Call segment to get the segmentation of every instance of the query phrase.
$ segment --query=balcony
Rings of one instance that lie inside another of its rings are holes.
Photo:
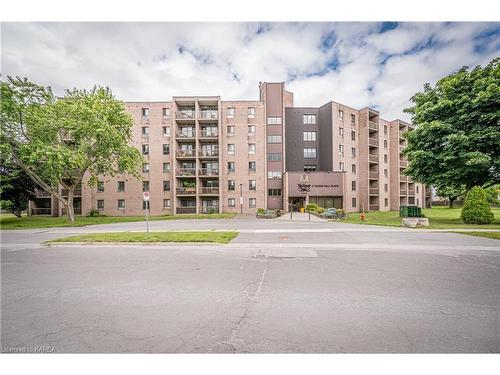
[[[200,158],[216,158],[220,155],[219,154],[218,150],[200,150],[198,154]]]
[[[179,214],[192,214],[196,213],[196,206],[177,206],[176,209],[176,213]]]
[[[196,169],[194,168],[177,168],[176,171],[176,176],[181,177],[194,177],[196,174]]]
[[[400,163],[400,167],[405,168],[408,166],[408,162],[403,160],[401,160]]]
[[[176,190],[176,195],[196,195],[196,187],[178,187]]]
[[[214,109],[212,110],[203,110],[199,111],[199,119],[206,120],[218,120],[218,110]]]
[[[377,171],[370,171],[369,174],[369,178],[372,179],[378,179],[379,177],[379,172]]]
[[[195,119],[195,112],[194,108],[192,109],[186,109],[178,110],[176,113],[176,119],[184,120],[188,120]]]
[[[195,150],[183,150],[181,149],[176,151],[176,157],[181,158],[191,158],[195,157]]]
[[[379,205],[377,204],[370,204],[369,206],[369,210],[372,211],[378,211],[379,209]]]
[[[45,192],[47,191],[40,190],[36,190],[35,195],[36,198],[49,198],[51,197],[51,193]]]
[[[77,197],[81,196],[82,190],[81,188],[75,188],[74,191],[73,196],[76,197]],[[69,190],[67,189],[62,189],[61,192],[61,194],[63,197],[67,197],[69,193]]]
[[[409,189],[408,192],[408,194],[414,196],[415,194],[415,189]]]
[[[369,146],[374,147],[378,147],[379,143],[379,140],[374,138],[369,137],[369,143],[368,141]]]
[[[51,208],[31,208],[31,215],[51,215],[52,213]]]
[[[370,187],[369,190],[369,195],[376,196],[380,195],[379,194],[379,188],[377,187]]]
[[[212,195],[218,195],[219,193],[219,187],[201,187],[199,191],[199,194]]]
[[[406,182],[404,183],[408,182],[408,177],[403,175],[401,175],[400,178],[400,182]]]
[[[219,213],[219,206],[217,205],[213,205],[209,206],[204,206],[200,207],[200,213],[207,214]]]
[[[199,175],[202,176],[218,176],[219,174],[219,170],[214,168],[203,168],[199,169]]]
[[[379,161],[379,156],[377,155],[371,155],[370,153],[369,158],[369,162],[376,163],[380,162]]]
[[[405,189],[400,189],[400,196],[406,196],[407,194],[407,190]]]
[[[191,131],[185,132],[176,132],[176,138],[183,139],[194,139],[195,137],[195,132],[193,128]]]
[[[406,139],[404,137],[404,135],[406,132],[407,131],[401,130],[400,129],[399,134],[400,139],[404,139],[402,140]]]
[[[74,209],[74,214],[77,215],[81,215],[82,213],[82,209],[80,208],[74,208],[73,211]],[[61,214],[63,215],[67,215],[67,210],[66,208],[62,208]]]
[[[369,130],[373,131],[377,131],[379,130],[379,126],[378,123],[371,121],[369,121]]]
[[[214,130],[201,130],[199,133],[199,137],[202,138],[210,138],[214,139],[218,138],[218,131]]]

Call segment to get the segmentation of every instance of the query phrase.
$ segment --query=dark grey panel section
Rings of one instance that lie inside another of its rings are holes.
[[[333,158],[332,151],[333,153],[332,136],[333,127],[332,120],[332,103],[328,103],[319,108],[319,127],[320,129],[319,146],[321,150],[320,155],[320,170],[325,171],[333,171]]]
[[[293,107],[289,108],[285,108],[286,140],[285,138],[286,146],[286,171],[303,171],[305,165],[317,165],[317,169],[320,170],[320,160],[322,151],[320,151],[320,143],[319,139],[321,139],[320,128],[318,124],[318,108],[302,108]],[[303,141],[303,131],[317,131],[317,141]],[[317,158],[304,158],[304,148],[317,148]],[[316,124],[303,124],[303,116],[307,114],[312,114],[316,115]]]

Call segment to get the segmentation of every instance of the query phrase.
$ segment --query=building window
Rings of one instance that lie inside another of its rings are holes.
[[[282,141],[282,136],[280,135],[269,135],[267,138],[268,143],[281,143]]]
[[[169,173],[170,171],[170,163],[163,163],[163,173]]]
[[[149,145],[142,145],[142,154],[145,155],[149,155]]]
[[[104,208],[104,200],[97,200],[97,209],[99,210],[103,210]]]
[[[248,118],[254,118],[255,116],[255,107],[248,107]]]
[[[104,192],[104,182],[102,181],[98,181],[97,184],[97,191],[100,192]]]
[[[169,199],[163,199],[163,208],[166,209],[170,209],[171,207],[171,200]]]
[[[125,181],[118,181],[117,184],[117,191],[120,192],[124,192],[125,190]]]
[[[255,172],[256,170],[256,162],[254,161],[250,161],[248,164],[249,171],[251,172]]]
[[[355,131],[351,131],[351,140],[354,141],[356,140],[356,133]]]
[[[339,169],[342,171],[344,171],[344,163],[343,162],[339,162]]]
[[[344,149],[343,145],[339,145],[339,156],[343,157],[344,155]]]
[[[234,107],[231,107],[227,108],[227,118],[234,118],[235,109]]]
[[[386,184],[388,183],[384,184],[384,192],[388,192],[388,184]]]
[[[282,189],[268,189],[268,196],[281,196],[282,194]]]
[[[384,139],[384,149],[387,149],[388,144],[386,139],[385,141]]]
[[[343,110],[339,110],[338,113],[339,119],[343,119],[344,118],[344,114]]]
[[[417,184],[416,189],[416,194],[420,193],[419,192],[419,188]]]
[[[356,164],[352,164],[351,169],[352,173],[355,174],[356,174]]]
[[[355,114],[351,114],[351,124],[355,125],[356,118]]]
[[[235,144],[228,144],[228,154],[230,155],[234,155],[235,153]]]
[[[170,116],[170,109],[168,108],[162,108],[162,116],[163,120],[165,120],[169,118]]]
[[[268,179],[281,179],[282,175],[282,172],[280,171],[268,171]]]
[[[256,190],[256,180],[249,180],[249,190]]]
[[[123,199],[119,199],[118,202],[118,209],[120,210],[124,210],[125,208],[125,200]]]
[[[352,157],[355,158],[356,156],[356,148],[354,147],[351,148]]]
[[[162,148],[163,150],[163,155],[169,155],[170,151],[170,145],[168,144],[163,144]]]
[[[356,181],[352,181],[352,191],[356,191]]]
[[[344,129],[343,127],[339,127],[339,134],[340,138],[342,138],[343,140],[344,136]]]
[[[163,128],[163,136],[165,137],[169,137],[170,135],[170,127],[166,126],[161,127]]]
[[[228,162],[228,172],[235,172],[235,162]]]
[[[248,128],[248,136],[255,136],[256,129],[255,125],[249,125]]]
[[[228,180],[228,190],[230,191],[234,191],[235,189],[235,180]]]
[[[386,169],[384,169],[384,177],[386,177],[387,179],[388,175],[388,170]]]
[[[141,113],[142,113],[142,117],[144,120],[148,120],[149,118],[149,108],[142,108]]]
[[[249,198],[249,208],[255,208],[256,206],[256,198]]]
[[[356,199],[356,198],[352,198],[352,207],[356,207],[356,202],[357,204]]]
[[[227,136],[230,137],[234,136],[235,134],[235,127],[231,125],[232,126],[227,126]]]
[[[150,207],[149,203],[151,202],[147,201],[144,201],[143,199],[143,210],[149,209]]]
[[[235,207],[235,198],[228,198],[228,207]]]
[[[142,136],[148,136],[149,134],[149,127],[142,127]]]
[[[170,191],[170,181],[163,181],[163,191],[166,192]]]
[[[143,184],[142,190],[143,188],[143,192],[145,192],[149,191],[149,181],[143,181],[142,186]]]
[[[387,154],[384,154],[384,163],[387,163],[388,162],[388,158]]]
[[[149,163],[143,163],[143,173],[149,173]]]
[[[282,159],[282,154],[280,153],[269,153],[268,156],[268,161],[281,161]]]
[[[388,207],[388,198],[385,198],[384,201],[384,206],[387,207]]]
[[[304,158],[316,158],[317,156],[317,149],[315,148],[304,148],[303,152]]]
[[[316,124],[316,115],[314,114],[304,114],[303,117],[303,124]]]
[[[248,144],[248,154],[253,155],[256,153],[256,144]]]
[[[304,131],[303,134],[303,140],[306,141],[316,141],[317,139],[317,132],[315,131]]]
[[[388,129],[387,130],[387,125],[384,125],[384,135],[387,135]]]
[[[317,166],[315,165],[304,165],[304,171],[309,172],[311,172],[316,171]]]
[[[274,125],[281,124],[281,117],[268,117],[267,120],[267,124],[270,125]]]

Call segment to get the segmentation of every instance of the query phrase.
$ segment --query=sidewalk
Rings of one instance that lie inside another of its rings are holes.
[[[325,219],[323,219],[311,214],[310,217],[308,213],[293,212],[292,215],[290,213],[286,213],[274,220],[298,221],[325,221]]]

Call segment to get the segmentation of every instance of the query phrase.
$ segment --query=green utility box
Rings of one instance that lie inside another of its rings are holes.
[[[402,217],[420,217],[422,216],[420,207],[412,205],[401,205],[400,208],[399,216]]]

